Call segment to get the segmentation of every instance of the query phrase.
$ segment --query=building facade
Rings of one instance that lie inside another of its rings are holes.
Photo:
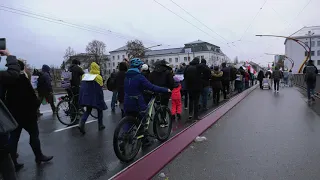
[[[223,62],[228,62],[231,60],[221,51],[220,47],[200,40],[184,44],[184,47],[176,48],[165,49],[155,50],[147,50],[145,53],[145,58],[143,59],[150,67],[157,61],[164,60],[174,67],[178,67],[180,64],[184,63],[188,64],[193,58],[197,57],[201,59],[206,59],[208,66],[221,64]],[[117,49],[110,52],[110,61],[106,67],[110,67],[111,71],[115,71],[118,65],[124,58],[128,58],[126,52],[127,46],[122,47]]]
[[[302,41],[307,45],[311,47],[311,60],[314,60],[315,65],[319,68],[320,68],[320,26],[314,26],[310,27],[305,27],[301,29],[295,33],[289,36]],[[291,58],[294,62],[293,73],[298,73],[299,70],[302,65],[303,67],[303,62],[305,59],[307,55],[307,53],[304,48],[299,45],[299,44],[292,40],[285,40],[284,45],[285,43],[285,55]]]

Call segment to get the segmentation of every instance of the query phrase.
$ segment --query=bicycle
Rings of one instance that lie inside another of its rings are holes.
[[[80,94],[74,95],[70,87],[67,90],[66,88],[67,94],[68,95],[63,96],[58,99],[59,101],[59,103],[57,105],[57,114],[56,114],[59,121],[61,123],[68,126],[71,125],[75,124],[76,121],[78,116],[81,116],[85,111],[85,109],[81,107],[77,108],[74,104],[74,98],[78,98]],[[97,113],[93,113],[93,111],[92,110],[90,114],[93,118],[97,119],[98,118]],[[61,116],[62,114],[66,115],[68,118],[65,120],[63,120]],[[64,107],[66,108],[62,108],[64,104],[66,104]],[[60,110],[62,111],[60,114]]]
[[[129,162],[133,160],[139,152],[142,145],[142,139],[149,137],[154,137],[148,133],[150,121],[154,122],[153,123],[153,131],[156,138],[161,142],[166,141],[170,136],[172,128],[172,124],[171,113],[168,107],[160,105],[160,98],[159,94],[153,93],[150,102],[149,102],[146,110],[142,112],[139,110],[138,116],[127,116],[121,119],[114,132],[113,141],[113,145],[116,156],[123,162]],[[159,126],[161,129],[168,127],[163,137],[162,137],[159,128],[158,130]],[[126,126],[127,131],[120,133],[124,126]],[[168,117],[163,118],[164,112]],[[153,118],[152,114],[154,109],[155,113]],[[133,145],[131,149],[128,148],[129,145]],[[144,114],[141,119],[137,118],[140,116]],[[138,97],[132,97],[135,98],[138,102]],[[161,118],[158,118],[160,114]],[[136,146],[133,146],[135,142]]]

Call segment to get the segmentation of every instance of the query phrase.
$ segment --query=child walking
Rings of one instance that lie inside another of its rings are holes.
[[[181,81],[179,77],[178,76],[174,76],[174,80],[175,84],[174,89],[172,91],[171,97],[172,103],[171,112],[172,116],[172,120],[175,120],[177,115],[177,117],[180,122],[181,118],[182,104],[181,101],[181,83],[180,83]]]

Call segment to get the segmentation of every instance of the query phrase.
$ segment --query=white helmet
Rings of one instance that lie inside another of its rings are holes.
[[[148,70],[149,68],[147,64],[143,64],[141,68],[141,70]]]

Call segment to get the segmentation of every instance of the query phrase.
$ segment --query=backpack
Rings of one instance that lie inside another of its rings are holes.
[[[111,76],[110,76],[107,81],[107,89],[110,91],[114,91],[112,90],[116,89],[116,77],[114,76],[115,77]]]
[[[72,73],[73,72],[62,72],[61,77],[62,79],[61,84],[61,88],[67,89],[71,87]]]
[[[312,66],[306,66],[305,80],[308,81],[315,81],[316,79],[316,67]]]

